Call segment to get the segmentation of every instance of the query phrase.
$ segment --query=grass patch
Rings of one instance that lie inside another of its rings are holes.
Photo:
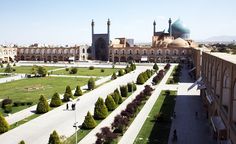
[[[174,66],[174,68],[173,71],[171,73],[170,77],[168,79],[167,81],[166,84],[178,84],[179,81],[178,79],[175,79],[176,77],[180,77],[175,75],[178,73],[177,71],[178,70],[178,66]],[[175,78],[174,78],[175,77]]]
[[[0,78],[5,78],[11,76],[9,75],[0,74]]]
[[[78,68],[78,72],[75,74],[69,74],[69,71],[64,70],[66,69],[55,71],[51,74],[62,75],[74,75],[89,76],[108,76],[113,74],[113,72],[116,72],[120,69],[113,68],[115,69],[109,68],[94,68],[93,70],[89,70],[89,68]],[[101,69],[104,69],[104,72],[101,72]]]
[[[159,97],[155,103],[154,106],[149,114],[149,116],[146,120],[134,142],[135,144],[139,144],[154,143],[167,144],[168,142],[169,134],[171,126],[171,118],[173,114],[175,105],[176,91],[170,91],[170,96],[166,96],[165,91],[162,91]],[[157,119],[157,115],[161,113],[163,115],[161,116],[163,120],[159,121]]]
[[[43,114],[34,114],[26,118],[15,123],[11,125],[10,126],[10,130],[11,130],[27,122],[29,122],[29,121],[38,117]]]
[[[15,69],[14,73],[21,73],[30,74],[31,72],[32,66],[17,66],[13,67]],[[60,67],[45,66],[43,67],[45,67],[47,71],[60,68]],[[0,72],[4,73],[5,69],[6,68],[0,68]]]
[[[78,85],[82,86],[86,84],[87,84],[88,79],[86,78],[73,78],[53,77],[44,77],[42,78],[34,78],[24,79],[7,83],[0,84],[0,91],[1,91],[0,95],[0,99],[4,99],[9,97],[9,98],[13,100],[13,102],[19,101],[24,102],[33,102],[33,105],[37,103],[40,96],[40,95],[44,95],[47,99],[50,99],[55,92],[57,92],[61,94],[65,92],[65,87],[69,84],[72,90]],[[21,111],[24,108],[12,107],[13,112]]]

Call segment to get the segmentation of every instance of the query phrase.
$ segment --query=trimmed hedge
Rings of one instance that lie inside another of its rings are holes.
[[[9,124],[8,123],[5,119],[1,114],[0,112],[0,134],[7,132],[10,128]]]
[[[91,77],[88,81],[87,87],[88,85],[88,90],[92,90],[95,89],[95,80]]]
[[[120,86],[120,90],[122,98],[123,97],[127,97],[128,95],[128,88],[125,84],[124,86]]]
[[[97,123],[96,122],[90,113],[91,112],[87,112],[87,116],[86,114],[85,119],[82,125],[82,128],[85,129],[92,129],[96,127]]]
[[[105,101],[106,107],[107,107],[109,111],[114,111],[112,110],[116,109],[117,106],[115,101],[114,100],[111,95],[108,95]]]
[[[82,96],[83,94],[82,90],[81,90],[80,86],[77,86],[75,91],[74,96]]]
[[[108,114],[108,110],[102,98],[98,98],[97,102],[95,103],[94,114],[94,118],[97,119],[105,119],[106,118]]]
[[[63,101],[66,102],[71,101],[69,100],[74,98],[72,94],[72,92],[70,86],[67,86],[64,94]]]
[[[61,105],[62,103],[62,102],[58,93],[57,92],[55,93],[54,94],[52,97],[50,104],[51,107],[57,107]]]
[[[42,94],[37,105],[36,112],[38,114],[42,114],[48,112],[50,109],[49,105],[46,99]]]
[[[48,144],[62,144],[62,143],[58,134],[54,129],[53,133],[50,134],[49,140]]]

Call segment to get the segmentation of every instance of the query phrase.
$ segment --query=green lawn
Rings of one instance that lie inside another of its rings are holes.
[[[57,71],[55,71],[51,74],[66,75],[74,75],[89,76],[107,76],[112,75],[113,72],[116,72],[120,69],[113,68],[115,69],[109,68],[94,68],[94,70],[89,70],[89,68],[78,68],[78,70],[77,74],[69,74],[69,71],[66,71],[65,69]],[[101,69],[104,69],[104,72],[101,72]]]
[[[176,91],[170,91],[170,96],[166,96],[165,91],[162,91],[159,97],[155,103],[154,106],[149,114],[149,116],[146,120],[134,142],[136,144],[142,144],[155,143],[166,144],[168,143],[168,139],[171,126],[171,117],[173,114],[175,105]],[[156,120],[156,116],[160,113],[162,113],[162,118],[164,118],[164,120],[159,122]]]
[[[17,66],[12,68],[16,69],[15,70],[14,74],[15,73],[25,73],[30,74],[31,72],[32,66]],[[45,67],[47,70],[51,70],[56,69],[61,67],[54,67],[48,66],[50,67],[45,66]],[[0,68],[0,73],[3,72],[4,72],[5,68]]]
[[[49,77],[45,77],[43,78],[32,78],[15,81],[7,83],[0,84],[0,99],[4,99],[8,97],[14,101],[28,102],[30,101],[35,103],[33,104],[37,103],[39,98],[41,94],[45,96],[49,100],[55,92],[64,93],[65,89],[67,85],[70,85],[72,90],[78,85],[82,86],[87,84],[88,79],[86,78],[77,78]],[[26,107],[19,106],[21,107],[13,107],[13,112],[16,112],[21,110],[25,108]],[[1,112],[1,107],[0,110]]]
[[[9,75],[0,75],[0,79],[1,78],[9,77]]]
[[[178,82],[176,81],[174,81],[173,76],[174,73],[176,72],[177,66],[175,66],[171,74],[166,83],[167,84],[178,84]]]

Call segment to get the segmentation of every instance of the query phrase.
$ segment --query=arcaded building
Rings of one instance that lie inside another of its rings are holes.
[[[170,18],[169,21],[169,28],[168,32],[162,31],[156,32],[156,23],[154,20],[153,27],[152,46],[140,46],[134,45],[132,40],[124,38],[116,38],[112,43],[110,47],[109,57],[109,61],[120,62],[134,61],[137,62],[186,62],[191,61],[192,49],[192,48],[197,47],[197,44],[193,42],[193,41],[189,39],[190,34],[190,30],[183,26],[183,23],[179,20],[178,20],[172,24]]]
[[[212,131],[214,132],[214,136],[219,142],[224,141],[230,142],[236,144],[236,55],[226,54],[228,53],[203,52],[202,57],[202,78],[201,95],[203,99],[205,108],[209,119],[212,125]]]
[[[37,44],[29,47],[23,47],[17,48],[17,61],[40,61],[49,62],[68,61],[79,61],[77,60],[83,61],[87,60],[88,54],[87,52],[89,47],[88,45],[76,46],[70,47],[66,47],[46,46],[48,47],[42,46],[38,46]]]
[[[15,47],[1,46],[0,47],[0,62],[8,62],[12,61],[13,62],[14,61],[17,54],[17,48]]]

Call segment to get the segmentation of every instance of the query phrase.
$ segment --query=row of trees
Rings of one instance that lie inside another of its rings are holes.
[[[122,135],[125,131],[131,122],[131,120],[135,117],[144,101],[146,101],[152,93],[153,89],[148,85],[146,85],[144,90],[139,94],[136,97],[132,102],[127,105],[125,110],[123,110],[120,114],[115,117],[113,123],[111,124],[111,128],[107,127],[103,127],[101,130],[101,132],[96,134],[97,137],[96,144],[109,143],[117,143],[117,140],[118,134]]]
[[[154,73],[153,70],[148,70],[150,69],[146,70],[146,71],[139,74],[137,78],[136,83],[141,85],[145,83],[153,74]]]
[[[133,63],[131,63],[127,65],[125,69],[121,69],[118,71],[118,75],[115,73],[117,72],[113,72],[112,76],[111,77],[112,81],[113,80],[117,78],[117,76],[123,76],[123,75],[135,70],[136,69],[136,65]]]
[[[82,125],[82,128],[85,129],[93,129],[97,124],[95,120],[100,120],[105,119],[108,115],[108,111],[112,111],[117,108],[118,105],[122,103],[122,97],[127,97],[129,92],[132,92],[136,90],[136,85],[133,83],[129,83],[125,86],[120,86],[120,93],[118,89],[115,89],[113,93],[109,94],[105,100],[105,103],[104,100],[102,98],[98,98],[97,102],[95,104],[94,112],[94,116],[92,116],[90,112],[88,112]],[[128,87],[131,87],[130,91],[129,91]],[[127,94],[125,94],[126,92]]]

